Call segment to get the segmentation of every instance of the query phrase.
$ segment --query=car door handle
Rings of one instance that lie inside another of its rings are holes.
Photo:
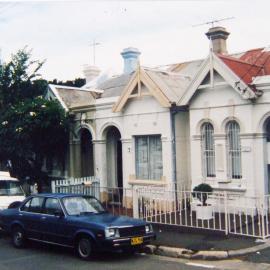
[[[40,218],[42,219],[40,220],[45,220],[47,218],[44,216]]]

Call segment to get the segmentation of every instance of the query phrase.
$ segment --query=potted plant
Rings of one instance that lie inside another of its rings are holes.
[[[196,205],[196,217],[197,219],[208,220],[213,218],[213,210],[212,206],[206,203],[207,200],[209,195],[213,192],[213,188],[210,185],[203,183],[195,187],[194,186],[193,192],[192,194],[194,198],[197,198],[200,202],[200,203]]]

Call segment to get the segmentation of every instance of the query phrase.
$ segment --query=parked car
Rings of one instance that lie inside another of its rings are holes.
[[[0,171],[0,210],[8,208],[11,204],[15,202],[22,201],[26,198],[21,187],[20,184],[19,180],[10,176],[9,172],[4,171]]]
[[[88,259],[96,251],[101,251],[126,250],[133,251],[144,245],[149,243],[155,236],[151,224],[139,219],[129,218],[131,217],[113,215],[107,212],[99,201],[95,197],[82,195],[70,194],[36,194],[29,197],[16,208],[7,209],[0,212],[0,226],[12,235],[12,240],[13,244],[16,248],[20,248],[24,247],[27,240],[32,240],[75,248],[78,255],[83,259]]]

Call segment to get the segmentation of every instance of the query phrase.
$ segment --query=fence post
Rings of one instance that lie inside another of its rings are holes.
[[[224,212],[225,220],[225,234],[228,235],[229,233],[228,217],[228,202],[227,193],[228,192],[224,191],[224,206],[225,210],[224,208],[225,214]]]
[[[132,187],[132,191],[133,203],[133,217],[135,218],[139,218],[138,199],[138,192],[137,187],[136,189],[133,185]]]
[[[53,180],[52,182],[51,180],[51,185],[52,193],[55,193],[55,180]]]
[[[265,211],[264,203],[265,205],[264,195],[262,198],[262,202],[260,204],[260,216],[261,222],[260,220],[262,231],[262,237],[263,239],[267,238],[265,236],[265,223],[264,219]]]

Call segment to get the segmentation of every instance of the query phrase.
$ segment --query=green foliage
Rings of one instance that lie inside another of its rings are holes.
[[[210,193],[211,194],[213,192],[213,188],[210,185],[203,183],[195,187],[194,187],[192,195],[201,201],[203,206],[207,205],[206,202],[207,199]]]
[[[24,99],[30,98],[44,94],[47,88],[47,82],[41,78],[38,72],[42,66],[44,62],[30,60],[31,56],[31,51],[26,48],[20,50],[14,55],[12,55],[11,60],[7,63],[2,64],[0,67],[0,110]]]
[[[11,61],[1,66],[0,73],[0,160],[3,161],[11,160],[12,166],[12,174],[22,179],[28,177],[33,182],[37,182],[41,187],[41,182],[46,180],[47,175],[42,171],[42,167],[45,157],[51,157],[55,155],[65,155],[68,142],[68,117],[65,112],[56,101],[45,100],[42,96],[45,92],[47,88],[47,82],[41,79],[38,72],[44,62],[31,61],[31,52],[25,48],[12,56]]]
[[[75,87],[83,87],[81,86],[85,85],[86,81],[84,78],[77,78],[74,80],[70,80],[63,82],[64,81],[60,81],[56,79],[53,80],[48,82],[50,84],[61,85]]]

